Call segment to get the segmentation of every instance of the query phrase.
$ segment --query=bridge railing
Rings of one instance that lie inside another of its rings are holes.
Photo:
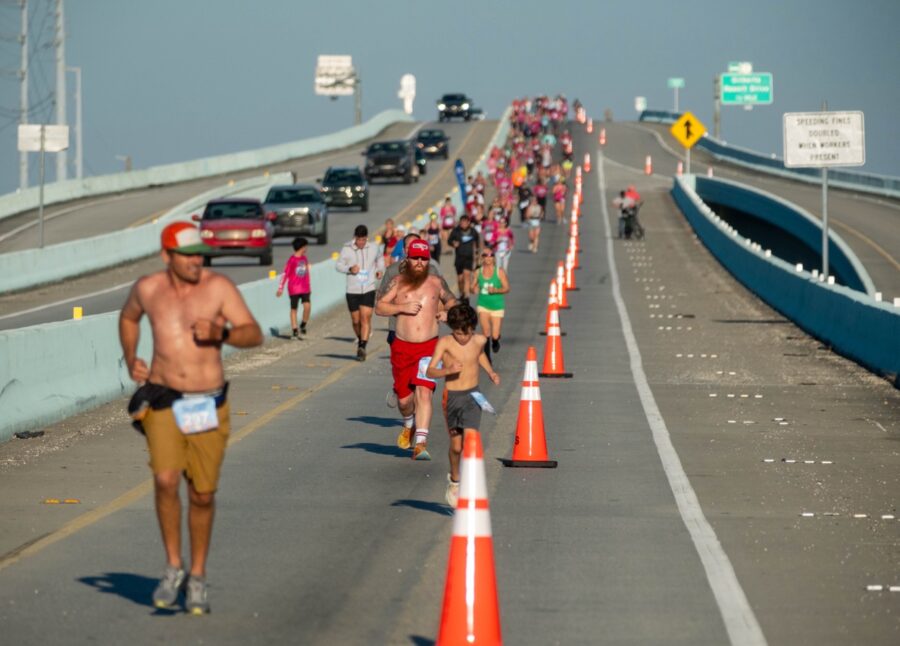
[[[704,244],[724,267],[741,283],[808,333],[829,345],[837,352],[856,361],[877,373],[897,380],[900,373],[900,308],[880,301],[847,287],[830,284],[802,269],[774,256],[741,235],[724,220],[717,216],[701,198],[701,183],[710,192],[712,183],[716,184],[717,200],[729,191],[732,195],[726,199],[744,204],[743,210],[748,211],[761,203],[757,200],[747,201],[748,196],[766,194],[751,187],[717,179],[684,176],[675,178],[672,193],[674,199]]]
[[[726,143],[707,134],[695,145],[719,159],[755,170],[811,183],[821,183],[821,173],[819,169],[811,168],[787,168],[781,158]],[[829,184],[836,187],[900,198],[900,178],[877,174],[859,172],[840,169],[829,169],[828,176]],[[638,120],[661,123],[674,123],[682,114],[662,110],[644,110]]]

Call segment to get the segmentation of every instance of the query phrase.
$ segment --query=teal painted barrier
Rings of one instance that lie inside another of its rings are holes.
[[[14,433],[47,425],[132,392],[135,386],[127,373],[118,339],[118,312],[0,332],[0,442],[10,439]],[[240,289],[247,303],[266,335],[272,335],[289,327],[289,299],[285,296],[276,299],[277,280],[265,279],[241,285]],[[310,274],[314,320],[344,300],[345,276],[335,271],[333,259],[314,264]],[[149,363],[152,356],[152,339],[147,321],[143,319],[138,354]],[[227,355],[237,350],[225,345]]]
[[[772,307],[793,321],[808,333],[829,345],[838,353],[854,360],[878,374],[889,376],[900,386],[900,308],[881,302],[847,287],[828,284],[766,252],[742,237],[703,202],[695,189],[696,176],[675,177],[672,193],[673,198],[704,244],[724,267],[740,282]],[[723,182],[718,194],[736,189]],[[742,191],[755,191],[751,187],[741,186]],[[749,206],[745,203],[742,210],[749,212]]]
[[[413,122],[412,117],[401,110],[385,110],[365,123],[333,133],[253,150],[152,167],[145,169],[94,177],[45,184],[44,204],[49,205],[81,198],[181,182],[263,167],[293,159],[317,154],[346,147],[373,137],[392,124],[402,122]],[[31,187],[24,190],[0,196],[0,220],[39,207],[39,187]]]
[[[704,203],[711,203],[747,213],[791,234],[816,253],[821,254],[822,232],[820,221],[803,209],[777,196],[732,181],[695,175],[695,191]],[[848,287],[874,297],[875,286],[864,266],[836,231],[829,229],[829,264],[831,272],[842,277]]]

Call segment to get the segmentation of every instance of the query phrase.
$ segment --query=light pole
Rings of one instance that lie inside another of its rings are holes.
[[[67,67],[67,71],[75,73],[76,83],[75,93],[76,109],[76,134],[75,138],[76,148],[76,176],[79,180],[83,178],[83,145],[82,122],[82,71],[80,66]]]
[[[124,168],[125,172],[130,172],[132,169],[132,157],[129,155],[116,155],[115,157],[116,159],[124,162]]]

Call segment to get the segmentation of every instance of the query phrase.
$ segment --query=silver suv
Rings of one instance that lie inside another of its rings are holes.
[[[275,185],[270,188],[264,202],[263,208],[268,213],[274,213],[274,236],[295,236],[300,235],[316,238],[318,244],[326,244],[328,237],[328,208],[318,187],[312,185],[296,184],[294,185]]]

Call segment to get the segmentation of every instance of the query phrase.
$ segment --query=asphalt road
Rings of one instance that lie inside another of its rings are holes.
[[[329,212],[329,244],[318,246],[312,243],[308,254],[312,263],[326,259],[351,237],[356,224],[365,223],[373,233],[390,217],[400,224],[409,222],[447,194],[456,184],[452,163],[459,157],[470,168],[485,149],[497,126],[497,121],[463,122],[454,121],[440,125],[450,137],[451,160],[428,159],[428,172],[413,185],[405,185],[396,180],[377,181],[371,185],[369,213],[360,213],[358,209],[333,208]],[[73,306],[82,306],[85,316],[119,309],[132,283],[140,276],[161,268],[161,260],[154,256],[149,258],[60,283],[0,296],[0,329],[13,329],[35,324],[71,319]],[[96,221],[116,215],[115,222],[107,221],[105,232],[145,220],[147,214],[170,208],[191,196],[223,184],[228,180],[220,179],[186,187],[181,185],[127,195],[128,210],[122,202],[106,203],[72,212],[53,221],[58,227],[58,234],[69,239],[90,233]],[[266,276],[271,268],[280,271],[291,252],[290,238],[277,238],[273,267],[260,267],[255,259],[227,258],[213,260],[213,267],[240,283],[257,280]],[[351,149],[273,167],[272,171],[293,170],[301,181],[314,181],[330,165],[356,165],[361,163],[360,151],[366,147],[362,144]],[[402,124],[392,126],[378,138],[383,139],[404,137],[423,124]],[[257,192],[249,196],[261,197]]]
[[[597,164],[595,147],[579,134],[579,153],[592,150],[596,169],[585,177],[586,202],[581,224],[583,269],[562,321],[568,381],[542,380],[541,389],[550,453],[560,464],[556,470],[506,470],[496,460],[511,453],[526,347],[534,343],[542,357],[546,285],[565,246],[564,228],[546,225],[540,254],[526,254],[521,230],[513,259],[502,350],[495,359],[503,384],[483,388],[500,413],[485,419],[483,430],[503,633],[508,644],[896,644],[900,635],[897,559],[900,535],[896,495],[900,488],[900,394],[886,382],[826,350],[739,286],[699,244],[668,195],[669,181],[644,177],[615,163]],[[264,348],[230,358],[234,438],[223,472],[209,573],[213,613],[205,619],[154,611],[148,601],[163,564],[141,438],[128,427],[119,401],[47,428],[45,437],[0,446],[0,572],[0,622],[10,643],[176,643],[430,644],[437,634],[451,526],[450,511],[444,503],[446,433],[438,415],[432,421],[432,462],[413,462],[393,445],[400,421],[383,403],[390,381],[381,323],[368,362],[355,363],[347,314],[340,307],[311,326],[312,338],[304,343],[272,339]],[[603,205],[625,183],[636,183],[646,200],[642,216],[649,235],[643,243],[609,240]],[[79,505],[42,505],[46,497],[79,499]]]
[[[828,212],[829,226],[843,238],[860,260],[872,278],[877,291],[882,291],[884,301],[891,302],[894,297],[900,297],[900,200],[829,187]],[[607,131],[607,144],[603,152],[611,159],[634,169],[643,170],[646,156],[651,155],[654,174],[662,178],[674,175],[679,157],[675,153],[684,156],[683,149],[669,132],[669,126],[660,124],[624,122],[603,124]],[[695,148],[692,152],[692,172],[702,174],[712,165],[716,176],[750,185],[778,196],[802,207],[814,217],[821,219],[821,185],[785,179],[718,161],[705,151]]]

